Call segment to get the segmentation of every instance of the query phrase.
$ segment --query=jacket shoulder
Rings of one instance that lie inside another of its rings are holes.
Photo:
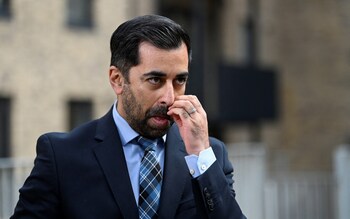
[[[94,133],[96,129],[97,120],[93,120],[93,121],[88,122],[79,126],[78,126],[70,131],[66,132],[50,132],[42,134],[39,138],[39,139],[46,138],[54,140],[66,140],[70,139],[81,138],[87,135],[89,135],[89,133]]]
[[[48,139],[54,141],[63,142],[61,141],[67,142],[65,141],[72,142],[80,142],[82,143],[88,141],[94,140],[97,138],[101,138],[99,137],[115,133],[114,132],[113,125],[115,128],[111,109],[107,114],[100,118],[95,120],[90,121],[76,127],[70,131],[66,132],[49,132],[44,134],[39,137],[39,139]]]

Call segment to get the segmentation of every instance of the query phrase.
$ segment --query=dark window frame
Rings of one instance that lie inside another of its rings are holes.
[[[90,100],[83,100],[72,99],[67,102],[68,113],[68,129],[70,130],[82,124],[91,120],[93,115],[93,102]]]
[[[66,22],[68,27],[75,29],[92,29],[94,26],[94,0],[67,0],[66,5],[67,3],[67,13]]]
[[[11,0],[0,0],[0,19],[10,19],[12,16],[11,4]]]
[[[9,157],[10,155],[11,141],[11,99],[8,97],[0,97],[0,157]]]

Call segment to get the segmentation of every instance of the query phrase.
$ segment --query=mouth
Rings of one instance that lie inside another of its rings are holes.
[[[170,117],[167,113],[168,110],[167,107],[156,107],[152,109],[146,114],[151,124],[150,125],[157,129],[164,129],[168,128],[172,121],[172,117]]]
[[[153,116],[150,118],[152,123],[159,128],[164,128],[168,126],[170,121],[170,118],[169,117],[161,116]]]

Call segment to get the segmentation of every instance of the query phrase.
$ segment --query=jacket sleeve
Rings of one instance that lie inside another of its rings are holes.
[[[216,140],[211,144],[217,160],[200,176],[192,180],[192,184],[197,208],[201,218],[206,218],[210,219],[212,218],[239,219],[243,219],[245,218],[235,198],[235,192],[232,187],[233,185],[233,168],[228,158],[228,155],[224,144],[220,141]]]
[[[49,137],[46,135],[42,135],[37,142],[37,155],[34,162],[34,166],[31,173],[25,182],[23,186],[19,191],[20,193],[19,200],[15,208],[14,215],[9,219],[20,219],[22,218],[29,219],[33,218],[38,219],[44,219],[51,218],[49,219],[62,218],[59,211],[58,183],[56,165],[55,167],[54,152]]]

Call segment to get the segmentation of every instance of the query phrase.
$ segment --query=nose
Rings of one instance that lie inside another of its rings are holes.
[[[167,106],[171,106],[173,103],[175,99],[175,93],[174,88],[172,84],[173,83],[167,83],[165,87],[164,85],[164,90],[160,91],[162,92],[161,101],[160,99],[161,104],[163,104]]]

